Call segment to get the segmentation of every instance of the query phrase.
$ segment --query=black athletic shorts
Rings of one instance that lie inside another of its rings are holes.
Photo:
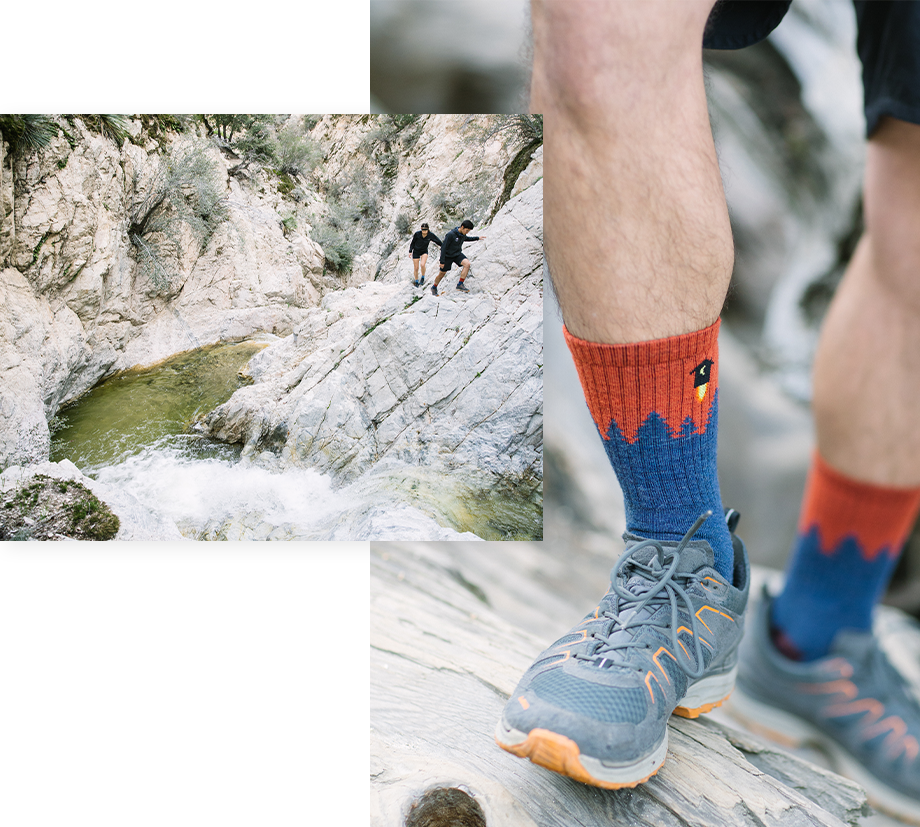
[[[920,124],[920,0],[853,0],[857,25],[857,51],[863,67],[864,103],[867,136],[872,134],[882,116],[888,115],[911,123]],[[711,12],[704,35],[703,48],[724,49],[738,49],[761,41],[778,25],[788,10],[791,0],[719,0]]]
[[[446,259],[442,258],[440,261],[440,269],[447,273],[451,269],[451,265],[454,264],[459,267],[461,267],[463,262],[467,257],[461,253]]]
[[[412,258],[415,259],[419,259],[423,255],[428,255],[427,251],[423,251],[413,250],[412,253]]]

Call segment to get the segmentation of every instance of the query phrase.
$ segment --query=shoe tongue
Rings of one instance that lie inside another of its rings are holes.
[[[691,573],[704,566],[714,567],[714,553],[706,540],[692,540],[684,548],[681,553],[676,572]],[[653,559],[657,554],[657,549],[653,546],[648,546],[635,551],[632,558],[645,565],[651,565]],[[659,541],[664,550],[664,569],[669,566],[673,552],[679,544],[677,541]],[[627,552],[630,546],[645,539],[628,533],[623,535],[627,545]]]
[[[694,572],[700,568],[706,566],[712,567],[714,564],[714,554],[706,541],[695,541],[683,550],[680,560],[677,567],[677,572]]]

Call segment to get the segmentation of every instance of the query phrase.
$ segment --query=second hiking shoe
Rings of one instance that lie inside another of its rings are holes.
[[[511,695],[495,733],[500,747],[546,768],[591,785],[612,789],[635,786],[651,777],[663,764],[667,750],[667,722],[672,713],[692,718],[721,704],[733,688],[749,585],[749,568],[743,543],[733,535],[734,571],[731,584],[714,569],[712,550],[704,540],[691,540],[706,516],[702,516],[679,542],[654,540],[625,535],[628,546],[612,572],[610,589],[593,611],[537,658]]]
[[[432,284],[431,287],[431,291],[432,295],[437,296],[438,296],[437,284]]]
[[[458,282],[457,286],[456,284],[456,289],[463,292],[470,292],[468,288],[462,283],[464,282]]]
[[[788,659],[775,648],[770,637],[769,624],[772,600],[765,590],[741,650],[737,691],[727,711],[753,730],[788,747],[816,745],[833,758],[836,770],[862,784],[876,808],[920,825],[920,705],[915,694],[888,659],[873,632],[844,629],[837,633],[828,656],[803,662]]]

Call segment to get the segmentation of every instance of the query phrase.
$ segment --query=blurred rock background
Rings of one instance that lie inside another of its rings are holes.
[[[793,538],[810,454],[814,444],[813,423],[809,407],[812,357],[822,317],[862,229],[861,192],[865,142],[860,65],[855,50],[855,16],[849,0],[797,0],[777,30],[763,43],[738,51],[706,51],[705,58],[710,113],[736,244],[735,272],[723,313],[720,377],[720,476],[724,502],[742,512],[740,529],[755,563],[781,569]],[[547,487],[545,505],[545,539],[561,548],[575,546],[615,560],[624,524],[620,493],[585,405],[561,331],[561,319],[548,292],[545,373]],[[915,531],[886,601],[920,616],[920,545]]]
[[[527,79],[529,72],[525,49],[528,26],[528,0],[466,0],[462,4],[445,0],[370,0],[370,62],[372,111],[398,113],[527,113]]]

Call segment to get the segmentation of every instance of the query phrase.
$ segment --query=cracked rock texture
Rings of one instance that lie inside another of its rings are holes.
[[[534,488],[542,486],[542,320],[543,316],[542,177],[530,169],[529,186],[509,201],[488,225],[476,229],[488,238],[464,246],[472,262],[469,295],[455,291],[456,277],[444,277],[439,298],[404,281],[390,284],[371,283],[326,295],[290,336],[259,353],[248,365],[255,384],[242,388],[207,417],[203,426],[216,438],[245,444],[244,455],[256,456],[268,450],[288,464],[307,464],[349,482],[373,466],[414,465],[450,470],[467,484],[493,484],[496,478],[530,481]]]

